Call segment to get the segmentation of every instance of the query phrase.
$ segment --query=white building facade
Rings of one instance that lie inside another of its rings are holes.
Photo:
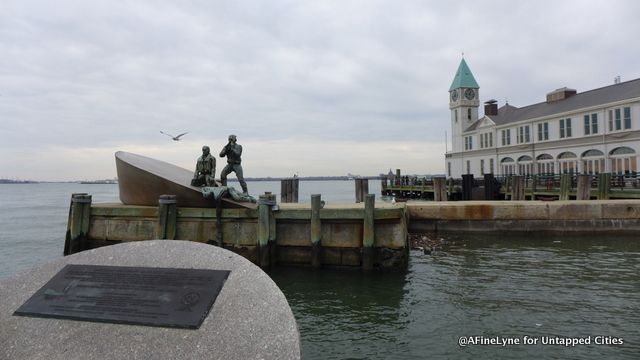
[[[479,117],[479,87],[463,58],[449,91],[451,118],[452,149],[445,154],[445,170],[448,177],[459,178],[464,174],[473,174],[475,178],[491,173],[497,176],[573,173],[590,174],[608,173],[631,176],[636,176],[640,151],[640,78],[580,93],[575,90],[566,88],[558,89],[548,94],[545,102],[518,108],[507,104],[499,108],[495,100],[485,101],[484,116]]]

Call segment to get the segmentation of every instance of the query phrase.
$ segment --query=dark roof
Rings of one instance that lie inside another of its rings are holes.
[[[487,116],[498,126],[521,121],[531,119],[578,110],[584,108],[640,97],[640,78],[576,94],[568,98],[550,103],[544,102],[519,108],[506,104],[498,109],[498,115],[493,115]],[[467,130],[473,130],[475,123]]]

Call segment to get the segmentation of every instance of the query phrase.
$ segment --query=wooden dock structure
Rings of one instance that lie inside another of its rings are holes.
[[[636,173],[624,175],[615,175],[608,173],[604,173],[596,175],[578,174],[544,175],[495,177],[491,174],[485,175],[483,179],[474,179],[468,176],[458,179],[435,177],[418,179],[400,175],[399,170],[393,179],[383,178],[381,182],[381,192],[383,196],[392,196],[398,199],[410,199],[444,201],[449,200],[566,200],[574,199],[581,200],[596,199],[600,200],[613,199],[640,199],[640,176]]]
[[[170,196],[163,195],[158,200],[158,206],[123,205],[119,203],[93,204],[89,194],[73,194],[70,207],[68,226],[65,244],[65,255],[102,246],[124,242],[158,239],[185,240],[212,244],[234,251],[264,268],[279,264],[297,265],[319,267],[346,267],[370,270],[374,268],[393,269],[406,267],[408,259],[408,239],[405,206],[401,204],[375,203],[375,195],[368,194],[364,203],[324,205],[320,195],[313,195],[308,203],[275,203],[275,197],[272,193],[260,196],[257,209],[245,208],[224,208],[219,217],[215,208],[203,208],[183,207]]]

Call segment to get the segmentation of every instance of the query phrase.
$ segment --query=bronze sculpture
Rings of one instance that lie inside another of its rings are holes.
[[[234,171],[245,195],[248,194],[247,185],[243,177],[243,170],[241,164],[242,145],[237,144],[237,137],[234,135],[229,135],[228,140],[228,144],[224,147],[220,153],[220,157],[227,157],[227,164],[221,172],[221,182],[222,186],[227,186],[227,175]]]
[[[215,182],[216,160],[210,153],[210,148],[207,146],[202,146],[202,155],[198,158],[195,171],[191,183],[192,186],[217,186]]]

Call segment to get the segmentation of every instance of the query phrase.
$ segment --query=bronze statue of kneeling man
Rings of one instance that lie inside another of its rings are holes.
[[[202,155],[198,158],[193,178],[191,181],[191,186],[202,186],[204,185],[213,187],[217,186],[215,181],[216,161],[215,157],[210,154],[210,148],[207,146],[202,146]]]

